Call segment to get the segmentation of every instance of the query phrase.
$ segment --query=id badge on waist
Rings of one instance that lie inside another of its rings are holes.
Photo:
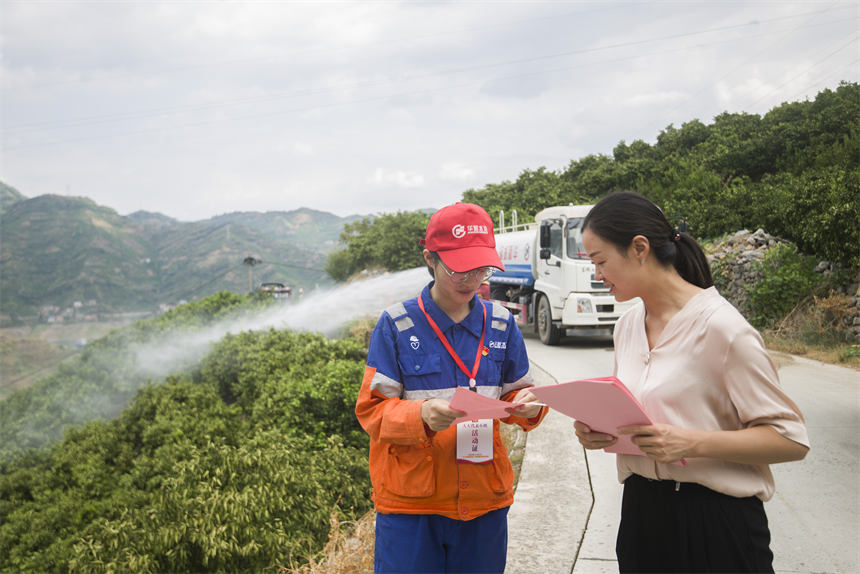
[[[460,423],[457,426],[457,464],[479,464],[493,461],[493,419],[479,419]]]

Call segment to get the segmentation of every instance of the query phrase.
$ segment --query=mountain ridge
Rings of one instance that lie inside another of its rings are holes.
[[[48,194],[29,198],[16,189],[0,181],[0,262],[4,268],[0,281],[0,315],[7,321],[38,315],[45,307],[67,309],[75,302],[89,302],[92,311],[102,313],[147,310],[207,296],[222,290],[244,293],[265,281],[281,282],[305,290],[331,282],[324,270],[328,254],[337,249],[343,225],[362,216],[343,217],[305,207],[290,211],[256,212],[234,212],[195,222],[182,222],[160,213],[139,211],[125,216],[86,197]],[[249,256],[260,262],[250,267],[242,262]]]

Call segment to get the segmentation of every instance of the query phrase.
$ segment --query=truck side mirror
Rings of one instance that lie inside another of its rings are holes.
[[[548,259],[548,254],[545,258],[543,255],[543,250],[549,248],[551,243],[551,232],[550,228],[551,222],[545,221],[541,222],[539,230],[539,246],[541,249],[541,259]]]
[[[544,247],[540,249],[539,254],[539,258],[543,260],[549,260],[551,256],[551,251],[548,247]]]

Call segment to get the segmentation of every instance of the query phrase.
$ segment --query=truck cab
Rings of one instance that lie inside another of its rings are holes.
[[[618,303],[602,282],[593,280],[595,270],[582,245],[581,224],[591,206],[567,205],[546,208],[535,215],[535,223],[517,227],[514,213],[512,227],[506,227],[502,215],[496,240],[498,250],[506,269],[490,278],[491,297],[508,306],[515,314],[521,326],[532,326],[544,344],[557,344],[561,336],[572,330],[582,334],[611,334],[617,319],[633,302]]]

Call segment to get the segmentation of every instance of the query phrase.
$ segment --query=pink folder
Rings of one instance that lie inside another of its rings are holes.
[[[530,388],[531,392],[552,408],[587,425],[593,430],[618,437],[618,442],[603,450],[612,453],[643,455],[642,451],[631,441],[631,435],[619,435],[616,429],[630,425],[646,425],[653,424],[641,405],[620,380],[614,377],[604,377],[579,380],[558,384]]]

